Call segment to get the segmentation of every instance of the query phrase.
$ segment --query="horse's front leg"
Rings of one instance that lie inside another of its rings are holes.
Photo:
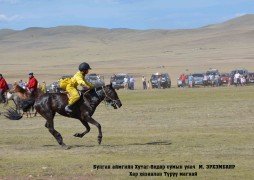
[[[97,127],[99,132],[98,137],[98,143],[101,144],[102,139],[102,135],[101,126],[97,121],[92,118],[93,117],[88,116],[85,120],[90,123],[96,126]]]
[[[86,134],[89,132],[90,132],[90,127],[88,123],[83,119],[80,119],[81,123],[86,127],[86,131],[85,131],[82,133],[77,133],[73,135],[76,137],[80,137],[81,138]]]

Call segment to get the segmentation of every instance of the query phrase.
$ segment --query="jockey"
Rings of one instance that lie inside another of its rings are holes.
[[[4,104],[6,102],[5,95],[5,94],[9,88],[8,85],[2,75],[1,73],[0,76],[0,96],[2,97],[3,101]]]
[[[95,87],[94,86],[94,85],[90,83],[85,79],[85,75],[88,74],[89,70],[91,69],[88,63],[84,62],[79,65],[79,71],[71,78],[60,79],[60,87],[68,92],[70,96],[69,99],[68,104],[65,108],[65,111],[68,112],[72,112],[72,105],[80,99],[79,91],[78,93],[77,87],[78,85],[82,86],[86,89],[89,90]]]
[[[29,75],[29,79],[27,85],[26,85],[28,90],[30,91],[30,96],[31,98],[35,96],[35,92],[37,91],[38,82],[36,78],[34,76],[32,72],[30,72]]]

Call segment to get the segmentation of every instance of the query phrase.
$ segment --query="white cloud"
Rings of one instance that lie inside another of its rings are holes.
[[[4,14],[0,14],[0,21],[4,21],[8,22],[16,20],[23,18],[22,17],[18,15],[8,16]]]

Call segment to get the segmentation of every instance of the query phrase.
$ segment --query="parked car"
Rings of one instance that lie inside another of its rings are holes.
[[[130,75],[128,74],[123,73],[121,74],[117,74],[112,76],[110,80],[111,84],[112,82],[112,87],[115,89],[120,90],[118,89],[124,88],[124,78],[127,77],[128,81],[128,85],[130,80]]]
[[[105,76],[100,75],[93,73],[95,74],[90,74],[86,75],[86,79],[92,84],[96,87],[98,87],[105,86],[104,77]]]
[[[231,71],[231,73],[229,74],[234,75],[235,75],[238,71],[240,75],[248,76],[249,74],[248,70],[244,69],[238,69]]]
[[[193,83],[194,85],[192,86],[202,85],[203,87],[204,83],[203,81],[204,77],[204,73],[192,73],[194,83],[193,81]]]
[[[249,77],[248,80],[249,78],[249,83],[254,83],[254,73],[249,73]]]
[[[170,88],[171,86],[171,79],[168,73],[154,73],[156,74],[152,74],[150,80],[152,88],[158,88],[158,79],[160,75],[161,77],[161,87],[165,89],[166,88]]]
[[[220,75],[220,73],[217,69],[213,69],[211,68],[205,73],[208,75],[213,74],[211,75],[215,75],[213,76],[217,75],[215,74]]]
[[[221,83],[224,84],[228,84],[228,83],[230,79],[230,74],[228,73],[221,73],[220,80],[221,78]]]
[[[47,92],[48,93],[56,93],[61,91],[61,88],[59,86],[59,82],[53,82],[53,83],[46,86]]]

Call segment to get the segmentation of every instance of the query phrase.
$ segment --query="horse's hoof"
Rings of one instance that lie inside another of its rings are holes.
[[[83,136],[83,134],[79,133],[74,134],[75,138],[76,137],[82,138]]]
[[[67,146],[67,145],[63,143],[61,146],[62,148],[66,150],[71,149],[71,146]]]
[[[102,137],[98,137],[98,144],[100,145],[102,141]]]

